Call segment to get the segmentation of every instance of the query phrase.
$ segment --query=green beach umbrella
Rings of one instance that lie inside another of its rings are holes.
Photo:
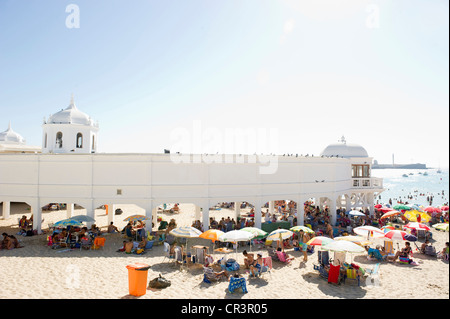
[[[252,239],[261,239],[267,236],[267,232],[264,231],[258,228],[254,227],[247,227],[240,229],[243,231],[249,232],[255,235],[256,236]]]
[[[412,207],[402,204],[398,204],[394,206],[393,205],[393,209],[398,210],[411,210],[412,208]]]

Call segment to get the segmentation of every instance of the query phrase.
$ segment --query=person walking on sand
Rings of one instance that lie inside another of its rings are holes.
[[[308,239],[303,230],[300,230],[299,235],[299,247],[303,253],[303,261],[301,262],[307,262],[308,257],[307,256],[307,244]]]

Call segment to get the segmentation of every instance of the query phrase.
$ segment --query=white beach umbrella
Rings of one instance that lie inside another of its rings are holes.
[[[353,210],[352,209],[349,213],[349,215],[354,216],[366,216],[365,214],[359,211]]]
[[[379,228],[378,228],[371,226],[362,226],[358,227],[353,229],[353,230],[356,234],[369,238],[369,236],[373,238],[380,238],[384,237],[385,234],[384,231]]]
[[[220,236],[219,236],[218,240],[222,242],[229,242],[236,243],[239,241],[248,241],[255,237],[256,234],[247,231],[237,230],[234,230],[227,232]],[[236,246],[236,261],[237,259],[237,244]]]
[[[322,245],[322,249],[337,252],[361,253],[365,252],[365,248],[362,247],[352,242],[343,240],[339,240],[341,241],[334,241],[325,245]]]

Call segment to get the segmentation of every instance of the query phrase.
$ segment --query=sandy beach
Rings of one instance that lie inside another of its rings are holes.
[[[106,246],[99,250],[53,250],[45,244],[48,233],[30,237],[16,236],[24,247],[11,250],[0,250],[0,280],[2,287],[0,291],[0,298],[25,299],[88,299],[97,298],[106,299],[137,298],[130,295],[128,289],[128,272],[126,265],[136,262],[149,263],[148,282],[160,274],[171,282],[171,286],[161,290],[148,289],[146,294],[139,299],[291,299],[331,299],[335,298],[352,299],[449,299],[449,266],[447,262],[418,253],[413,254],[418,266],[402,265],[396,263],[382,262],[380,268],[380,285],[368,286],[363,282],[359,288],[354,280],[338,286],[328,284],[313,268],[313,263],[317,262],[317,246],[314,253],[309,255],[307,263],[302,263],[302,253],[290,249],[285,252],[296,258],[289,264],[273,263],[273,270],[262,278],[258,278],[247,280],[248,294],[228,292],[228,282],[223,281],[211,284],[203,283],[203,269],[197,265],[184,270],[165,260],[162,245],[155,246],[143,255],[130,255],[116,251],[122,246],[123,234],[106,234]],[[24,214],[29,218],[30,214],[25,204],[12,204],[11,209],[11,217],[7,220],[0,220],[0,231],[15,235],[18,231],[17,219]],[[178,226],[190,226],[194,219],[194,205],[182,205],[180,214],[161,214],[164,220],[175,218]],[[142,209],[133,205],[121,205],[124,214],[115,217],[115,224],[120,230],[127,224],[122,220],[129,215],[144,213]],[[48,224],[66,218],[66,210],[43,212],[43,230],[48,229]],[[449,233],[433,230],[433,244],[439,252],[449,240]],[[377,263],[367,259],[366,254],[353,255],[347,254],[347,262],[352,261],[363,267],[371,268]],[[98,209],[95,216],[97,225],[106,230],[107,216],[104,210]],[[218,219],[229,216],[234,217],[233,210],[223,209],[216,211],[210,210],[210,216]],[[206,239],[190,239],[189,244],[200,244],[212,246]],[[243,265],[242,250],[251,248],[247,246],[238,248],[238,262]],[[267,257],[267,252],[264,248],[252,247],[252,252],[261,251]],[[240,273],[248,279],[248,271],[241,268]],[[74,215],[85,214],[85,210],[76,210]],[[230,257],[236,257],[233,252]]]

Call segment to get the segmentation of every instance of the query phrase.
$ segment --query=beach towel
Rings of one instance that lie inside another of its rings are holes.
[[[247,293],[246,282],[245,278],[238,278],[230,277],[230,281],[228,289],[232,294],[236,289],[241,288],[243,292],[243,293]]]
[[[328,275],[328,282],[330,283],[334,283],[338,284],[339,283],[340,265],[335,266],[330,264],[330,269]]]
[[[263,258],[263,265],[268,267],[268,269],[272,269],[272,259],[270,256],[268,257]]]

